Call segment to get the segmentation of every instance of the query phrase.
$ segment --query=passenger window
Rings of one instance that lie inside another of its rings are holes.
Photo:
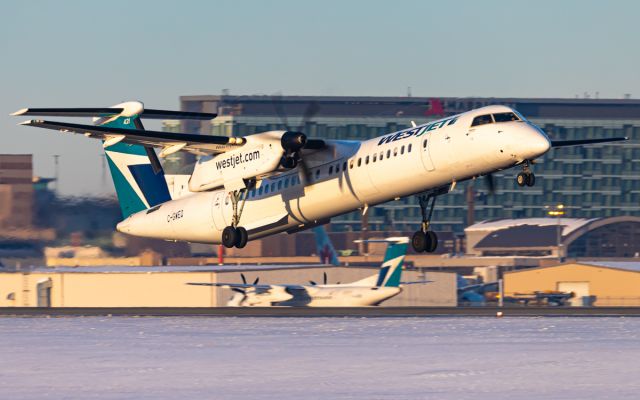
[[[375,163],[377,159],[377,153],[374,153],[373,158],[372,162],[373,161]]]
[[[360,158],[358,158],[357,165],[359,168],[361,165],[362,159]]]
[[[262,195],[263,191],[263,187],[261,186],[258,190],[258,195]]]
[[[352,169],[354,165],[354,160],[350,160],[349,164],[349,168]]]
[[[371,158],[367,155],[365,160],[365,164],[369,164],[369,159]]]
[[[478,116],[474,118],[472,123],[471,126],[478,126],[493,123],[493,121],[492,117],[489,113],[488,115],[484,115]]]
[[[281,180],[280,180],[277,185],[277,190],[281,190],[282,188],[283,181]]]
[[[398,152],[398,148],[396,148],[398,147],[394,148],[394,152],[393,153],[394,157],[397,156]]]
[[[390,158],[391,154],[391,150],[390,149],[388,150],[387,151],[386,157],[389,158]]]
[[[412,144],[409,144],[407,150],[408,153],[410,153],[412,149]]]
[[[405,146],[403,146],[405,145],[401,146],[400,154],[402,154],[400,155],[404,154]]]
[[[426,138],[423,142],[423,148],[426,148],[427,146],[427,142]]]
[[[384,154],[384,153],[382,150],[380,153],[379,159],[380,157],[380,160],[383,160],[384,156],[383,158]]]
[[[502,122],[519,121],[520,119],[517,115],[511,112],[504,112],[506,113],[501,113],[493,114],[493,115],[495,122]]]

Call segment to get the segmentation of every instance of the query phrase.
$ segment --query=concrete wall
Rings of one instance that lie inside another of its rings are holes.
[[[241,282],[240,271],[218,272],[155,272],[150,268],[149,272],[62,272],[0,273],[0,307],[38,306],[37,284],[51,279],[51,307],[204,307],[225,306],[232,293],[229,289],[189,286],[186,282]],[[455,274],[443,272],[429,272],[424,275],[415,271],[406,271],[403,275],[403,280],[432,280],[432,283],[407,286],[401,294],[382,304],[388,306],[420,305],[425,306],[456,306],[456,291]],[[327,272],[329,283],[354,281],[377,273],[378,269],[370,268],[338,267],[331,268],[320,267],[246,271],[242,271],[251,283],[259,275],[261,283],[281,283],[308,284],[310,279],[322,284],[324,270]]]
[[[563,282],[589,282],[589,295],[597,295],[596,306],[618,305],[623,306],[640,306],[640,272],[628,271],[603,267],[572,263],[558,266],[509,272],[504,274],[505,296],[509,296],[515,293],[530,293],[536,291],[558,290],[558,283]]]

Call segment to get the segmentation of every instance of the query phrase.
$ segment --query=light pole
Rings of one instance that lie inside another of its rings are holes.
[[[557,219],[556,240],[558,261],[561,262],[563,261],[561,245],[561,217],[565,213],[563,204],[558,204],[554,206],[544,206],[547,211],[547,215],[551,216],[555,216]]]

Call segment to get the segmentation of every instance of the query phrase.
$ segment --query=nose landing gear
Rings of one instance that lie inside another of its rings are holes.
[[[523,167],[523,171],[517,174],[516,179],[517,184],[521,187],[527,186],[532,188],[535,184],[536,180],[534,173],[531,170],[530,165],[530,161],[526,160]]]

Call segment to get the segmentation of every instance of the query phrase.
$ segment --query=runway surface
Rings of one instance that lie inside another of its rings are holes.
[[[158,307],[103,308],[93,307],[76,308],[72,307],[58,308],[14,307],[0,308],[0,316],[190,316],[233,317],[369,317],[373,318],[388,317],[410,317],[419,316],[423,317],[436,316],[476,316],[495,317],[499,311],[505,316],[523,316],[527,317],[538,316],[582,316],[591,317],[640,316],[640,307],[535,307],[530,307],[368,307],[261,307],[224,307],[204,308]]]
[[[233,399],[526,399],[636,399],[640,389],[637,373],[640,368],[640,318],[468,318],[310,318],[86,317],[24,318],[0,318],[0,352],[3,362],[0,372],[0,398],[38,399],[43,398],[87,399],[165,399],[188,398]]]

